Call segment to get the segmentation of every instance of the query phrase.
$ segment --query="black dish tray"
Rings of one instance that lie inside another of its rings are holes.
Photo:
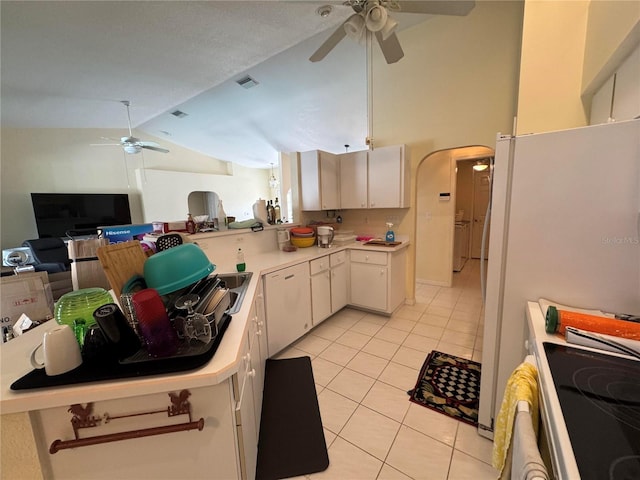
[[[75,369],[66,373],[54,376],[47,376],[44,369],[35,369],[14,382],[10,388],[15,391],[68,385],[100,381],[164,374],[196,369],[206,364],[214,355],[232,318],[229,314],[225,314],[218,325],[218,335],[209,344],[200,346],[191,354],[161,358],[149,357],[147,361],[137,361],[123,364],[113,357],[99,362],[85,362]]]

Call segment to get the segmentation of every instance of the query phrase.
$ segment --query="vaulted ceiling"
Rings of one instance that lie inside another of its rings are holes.
[[[90,128],[121,129],[125,136],[128,120],[121,100],[131,100],[131,121],[139,136],[149,135],[167,147],[175,143],[216,158],[252,167],[268,167],[281,151],[301,151],[318,148],[339,153],[347,143],[354,149],[363,148],[367,130],[367,64],[365,47],[347,39],[339,44],[322,62],[312,63],[307,59],[353,10],[339,2],[297,1],[1,1],[1,111],[3,127],[30,128]],[[428,19],[429,15],[395,14],[403,27]],[[235,82],[249,74],[258,84],[247,90]],[[316,10],[329,2],[333,6],[331,14],[323,19]],[[177,109],[187,114],[181,118],[171,114]]]

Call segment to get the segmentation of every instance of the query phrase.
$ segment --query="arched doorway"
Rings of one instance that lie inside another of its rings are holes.
[[[416,285],[423,284],[451,287],[453,279],[456,213],[461,208],[455,208],[458,196],[467,199],[474,194],[467,191],[474,183],[468,184],[463,176],[458,179],[458,170],[472,169],[472,163],[494,157],[494,149],[486,146],[464,146],[432,152],[423,158],[418,165],[416,175],[416,208],[415,275]],[[471,235],[473,221],[481,209],[465,208],[461,219],[469,222],[470,228],[469,234],[468,253],[473,243]],[[473,198],[469,198],[469,204],[473,205]],[[458,193],[458,183],[460,183],[460,190]]]

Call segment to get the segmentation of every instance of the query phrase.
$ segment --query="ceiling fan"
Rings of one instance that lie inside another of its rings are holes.
[[[348,18],[318,49],[310,58],[311,63],[322,60],[346,35],[357,41],[363,40],[370,32],[375,37],[388,64],[395,63],[405,56],[395,32],[398,23],[391,17],[390,12],[414,13],[424,14],[465,16],[475,7],[475,1],[469,0],[428,0],[424,1],[416,0],[347,0],[342,3],[352,8],[355,13]]]
[[[162,147],[154,142],[142,141],[132,135],[132,131],[129,108],[130,106],[130,101],[126,100],[122,100],[121,103],[126,107],[127,113],[129,135],[121,137],[119,144],[94,144],[91,146],[114,146],[119,145],[123,147],[126,154],[139,154],[143,149],[147,149],[163,153],[167,153],[170,151]]]

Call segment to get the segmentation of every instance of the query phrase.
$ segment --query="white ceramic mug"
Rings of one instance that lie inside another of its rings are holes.
[[[60,325],[49,331],[44,333],[43,342],[34,349],[31,354],[30,359],[32,366],[37,369],[44,368],[47,375],[52,376],[61,374],[72,370],[82,364],[82,358],[80,348],[73,331],[68,325]],[[35,356],[41,348],[43,361],[38,361]]]

